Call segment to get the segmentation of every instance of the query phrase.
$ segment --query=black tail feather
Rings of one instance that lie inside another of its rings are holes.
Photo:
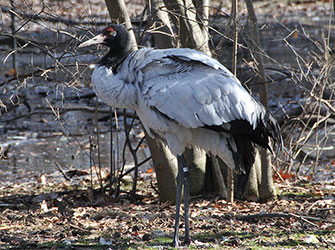
[[[256,154],[255,147],[254,143],[251,142],[251,140],[242,135],[236,135],[232,138],[234,138],[237,150],[237,152],[232,151],[236,167],[237,167],[240,174],[238,178],[237,187],[237,194],[241,194],[245,193],[247,187],[248,179],[251,169],[255,161],[255,156]]]
[[[239,193],[244,193],[247,185],[250,171],[255,161],[255,144],[267,149],[272,153],[278,149],[280,150],[283,146],[282,138],[280,130],[280,127],[275,118],[272,114],[264,109],[264,113],[261,114],[257,122],[257,126],[254,130],[252,126],[247,120],[235,120],[220,126],[205,126],[205,128],[219,132],[224,132],[230,134],[234,139],[237,151],[233,150],[233,146],[231,144],[227,145],[233,154],[233,156],[236,168],[235,169],[238,173],[242,174],[239,178],[238,183]],[[269,137],[273,139],[274,143],[274,148],[272,149],[269,142]]]

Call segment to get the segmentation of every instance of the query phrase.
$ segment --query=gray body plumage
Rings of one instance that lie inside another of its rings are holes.
[[[118,66],[116,75],[109,67],[97,66],[92,76],[94,90],[99,98],[110,106],[135,109],[149,135],[161,140],[168,145],[174,155],[181,155],[186,147],[196,146],[221,158],[231,168],[244,171],[243,163],[237,164],[239,160],[235,155],[239,149],[234,134],[230,133],[232,121],[243,121],[250,125],[250,130],[254,131],[261,126],[266,127],[268,115],[264,107],[255,100],[241,85],[238,79],[233,76],[231,72],[218,62],[210,57],[198,51],[189,49],[168,49],[164,50],[150,49],[141,49],[132,53]]]

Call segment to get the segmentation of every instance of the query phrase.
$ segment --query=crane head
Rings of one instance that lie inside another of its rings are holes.
[[[121,25],[113,24],[103,29],[101,33],[86,41],[82,43],[78,46],[80,48],[89,46],[97,44],[101,44],[106,46],[113,50],[121,49],[125,48],[128,44],[128,40],[129,40],[127,31],[123,25]]]

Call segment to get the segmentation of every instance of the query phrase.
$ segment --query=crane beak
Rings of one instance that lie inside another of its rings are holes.
[[[100,34],[82,43],[78,46],[80,48],[85,47],[96,44],[100,44],[103,43],[106,37],[102,34]]]

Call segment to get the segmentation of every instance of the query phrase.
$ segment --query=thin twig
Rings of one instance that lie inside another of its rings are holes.
[[[67,177],[67,176],[62,169],[60,165],[57,161],[54,161],[55,164],[58,169],[63,176],[66,180],[70,181],[71,179]]]
[[[123,173],[119,176],[122,178],[130,173],[136,169],[136,166],[135,166],[131,168],[124,173]],[[141,162],[137,164],[137,168],[141,166],[150,160],[151,160],[151,156],[147,158]]]

